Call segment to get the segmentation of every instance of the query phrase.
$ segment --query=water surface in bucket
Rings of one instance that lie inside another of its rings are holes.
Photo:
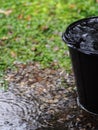
[[[98,53],[98,18],[93,18],[91,19],[90,19],[86,21],[86,20],[76,24],[74,26],[70,27],[67,34],[67,39],[69,40],[67,40],[69,44],[73,45],[74,47],[78,48],[83,51],[85,52],[86,51],[92,53]]]

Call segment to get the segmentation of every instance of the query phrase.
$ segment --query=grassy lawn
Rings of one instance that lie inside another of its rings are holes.
[[[87,1],[83,0],[55,0],[57,1],[49,0],[9,0],[0,0],[0,76],[2,77],[3,74],[7,68],[13,68],[15,62],[21,62],[25,63],[31,61],[36,61],[40,62],[43,67],[51,67],[51,65],[57,68],[58,67],[63,67],[67,70],[70,70],[70,59],[68,53],[68,49],[66,45],[62,42],[61,35],[62,33],[69,24],[81,18],[92,16],[97,16],[98,14],[98,4],[96,1],[92,0]]]

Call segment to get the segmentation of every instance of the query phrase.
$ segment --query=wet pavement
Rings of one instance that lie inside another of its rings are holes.
[[[65,89],[64,84],[65,84],[62,80],[61,74],[62,76],[64,72],[60,70],[57,71],[52,69],[40,69],[40,67],[37,63],[37,65],[33,64],[26,65],[22,64],[18,64],[18,70],[16,71],[11,71],[13,72],[8,71],[5,77],[6,80],[8,81],[9,87],[7,91],[0,91],[0,130],[31,130],[50,129],[54,129],[55,120],[59,120],[59,115],[63,114],[65,110],[66,107],[69,103],[66,93],[69,93],[70,90]]]
[[[28,64],[26,65],[22,64],[18,64],[17,66],[18,70],[11,72],[7,72],[5,79],[8,81],[9,85],[9,89],[6,91],[0,90],[0,130],[97,130],[98,128],[98,117],[90,114],[84,111],[77,105],[76,98],[77,97],[76,90],[74,83],[73,75],[68,74],[63,70],[43,69],[42,70],[38,64]]]
[[[57,102],[55,101],[51,101],[51,103],[47,103],[47,100],[46,103],[40,103],[33,95],[30,97],[24,97],[17,94],[15,94],[9,91],[7,92],[2,92],[1,90],[0,95],[0,129],[3,130],[34,130],[49,129],[49,128],[52,130],[52,129],[56,129],[57,128],[57,124],[55,128],[55,123],[59,122],[58,123],[58,125],[61,129],[62,128],[61,125],[62,123],[65,119],[62,118],[62,115],[67,114],[69,110],[67,110],[69,106],[70,107],[74,107],[70,105],[72,105],[72,98],[68,101],[67,96],[65,100],[66,101],[61,101]],[[71,102],[68,102],[70,101],[71,99]]]
[[[37,113],[38,109],[38,106],[36,102],[37,101],[33,101],[31,102],[30,100],[28,101],[19,97],[14,95],[14,94],[9,91],[10,92],[2,92],[1,90],[0,95],[0,129],[3,130],[36,130],[34,129],[38,128],[39,124],[37,121],[35,122],[36,119],[37,120],[38,111]]]

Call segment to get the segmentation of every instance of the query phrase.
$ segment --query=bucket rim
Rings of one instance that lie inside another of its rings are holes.
[[[68,40],[68,36],[69,30],[70,30],[80,23],[86,22],[92,19],[98,19],[98,16],[90,16],[92,17],[83,18],[76,21],[68,25],[64,33],[62,33],[62,39],[68,46],[69,47],[70,47],[79,51],[83,53],[95,55],[98,55],[98,53],[91,52],[89,51],[84,52],[82,49],[78,48],[71,44],[71,43],[73,43]]]

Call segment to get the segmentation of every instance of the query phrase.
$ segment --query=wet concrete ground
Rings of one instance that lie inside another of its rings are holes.
[[[13,93],[9,91],[7,92],[2,92],[1,90],[0,95],[0,129],[3,130],[34,130],[50,128],[51,129],[55,129],[55,124],[57,128],[57,124],[56,124],[58,121],[58,126],[61,127],[60,124],[62,124],[62,121],[66,120],[61,117],[67,114],[69,110],[67,110],[68,109],[69,103],[70,102],[66,100],[65,102],[60,101],[57,105],[56,103],[47,104],[47,106],[46,107],[46,103],[41,104],[32,96],[31,98],[27,99],[29,97],[24,97],[23,99],[20,95],[16,95]],[[65,111],[64,108],[66,107],[67,108]],[[60,108],[60,104],[61,106],[63,108]],[[58,108],[55,107],[59,106],[58,107]],[[55,110],[56,109],[58,110]]]
[[[84,111],[77,105],[76,98],[77,97],[76,90],[74,82],[73,75],[68,75],[64,70],[42,69],[41,69],[39,64],[30,64],[32,63],[25,65],[24,64],[20,64],[16,65],[17,69],[17,71],[8,71],[5,78],[8,81],[9,85],[9,90],[5,91],[0,90],[0,130],[97,130],[98,128],[98,117],[90,114]]]

